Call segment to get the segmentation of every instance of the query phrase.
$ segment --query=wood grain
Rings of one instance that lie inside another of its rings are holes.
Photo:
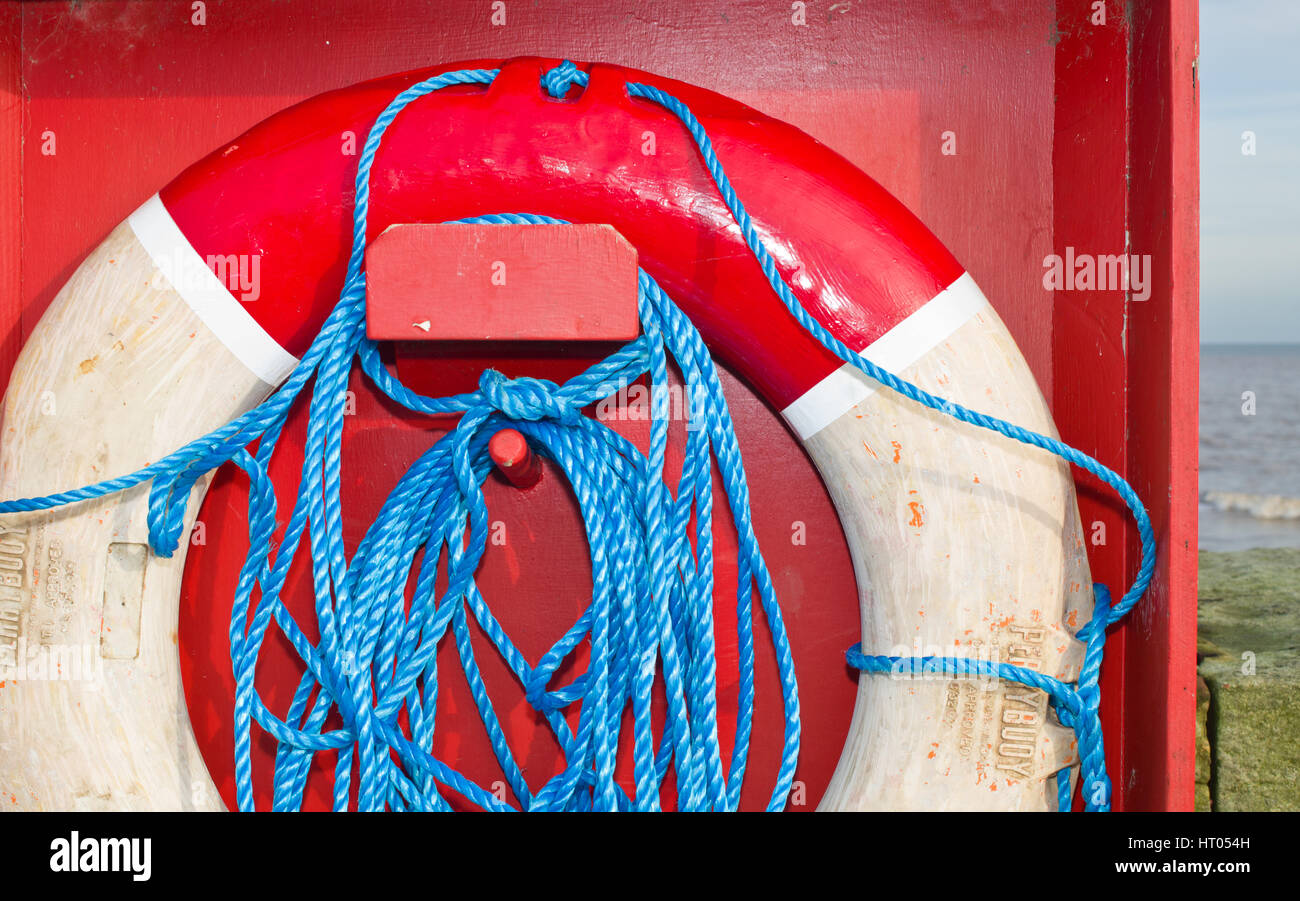
[[[176,610],[187,542],[168,560],[147,549],[147,484],[108,498],[38,513],[0,517],[0,526],[25,564],[2,595],[20,614],[15,658],[0,677],[0,782],[9,804],[32,810],[220,809],[222,805],[193,738],[179,674]],[[132,472],[255,405],[270,389],[242,366],[176,294],[124,223],[91,254],[60,292],[18,357],[5,398],[0,446],[0,497],[38,496]],[[186,514],[187,537],[207,480],[195,487]]]

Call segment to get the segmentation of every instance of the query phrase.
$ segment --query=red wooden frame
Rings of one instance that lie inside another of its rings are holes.
[[[1197,12],[1194,0],[1107,0],[1105,25],[1092,24],[1093,3],[1075,0],[991,10],[941,1],[808,4],[805,24],[795,24],[789,4],[662,2],[647,16],[645,4],[612,0],[508,4],[506,25],[492,25],[489,3],[446,0],[435,7],[384,0],[360,2],[207,4],[204,25],[194,24],[190,2],[0,4],[0,371],[7,372],[20,345],[74,265],[126,214],[190,162],[288,103],[355,81],[445,60],[547,53],[622,63],[719,90],[802,128],[843,153],[907,203],[966,264],[1006,320],[1050,400],[1063,437],[1126,474],[1147,502],[1161,545],[1150,597],[1112,637],[1102,684],[1108,750],[1119,809],[1191,809],[1195,671],[1197,268]],[[1045,292],[1042,257],[1071,246],[1092,253],[1150,253],[1154,271],[1151,298],[1136,302],[1113,292]],[[1133,574],[1138,550],[1121,510],[1093,486],[1080,486],[1085,530],[1104,522],[1107,542],[1090,548],[1095,577],[1117,587]],[[778,468],[789,464],[759,452],[755,466]]]

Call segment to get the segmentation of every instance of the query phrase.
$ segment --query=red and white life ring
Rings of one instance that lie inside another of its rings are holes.
[[[538,79],[556,60],[508,60],[490,87],[449,88],[410,106],[390,127],[375,164],[369,222],[372,237],[393,223],[431,222],[519,209],[574,221],[610,223],[638,248],[641,265],[676,299],[718,356],[759,390],[799,436],[833,497],[854,559],[867,653],[938,653],[999,659],[1072,680],[1083,656],[1073,630],[1091,617],[1092,597],[1071,475],[1059,459],[905,401],[834,358],[802,331],[771,292],[681,124],[653,104],[627,97],[628,80],[655,85],[682,99],[698,115],[764,240],[805,306],[843,341],[925,389],[1040,432],[1055,432],[1046,404],[1013,340],[972,279],[928,230],[875,182],[807,135],[711,91],[615,66],[591,64],[589,85],[570,101],[546,97]],[[480,61],[388,77],[320,96],[277,114],[185,171],[114,230],[67,281],[23,348],[6,393],[0,447],[0,497],[32,497],[133,471],[254,406],[291,370],[337,297],[350,236],[355,145],[395,92],[443,70],[497,65]],[[102,672],[96,680],[8,680],[0,690],[0,781],[5,803],[28,809],[124,809],[220,806],[192,734],[181,687],[176,640],[178,593],[185,553],[164,560],[147,549],[146,485],[103,500],[0,520],[0,642],[5,647],[94,647]],[[1014,683],[863,675],[849,738],[822,808],[1056,809],[1055,772],[1077,760],[1073,736],[1048,712],[1045,695]],[[239,260],[257,260],[258,282],[244,287],[216,273]],[[189,501],[187,528],[196,514],[205,482]]]

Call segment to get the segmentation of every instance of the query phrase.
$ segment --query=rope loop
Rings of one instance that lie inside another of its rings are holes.
[[[1103,740],[1099,714],[1100,702],[1099,675],[1105,640],[1105,630],[1110,614],[1110,594],[1107,587],[1099,583],[1094,585],[1095,607],[1090,622],[1077,631],[1075,637],[1085,642],[1084,662],[1077,680],[1071,685],[1056,678],[1025,667],[979,659],[959,658],[870,656],[863,653],[860,642],[846,651],[846,660],[851,667],[867,672],[900,676],[941,674],[947,676],[976,675],[1011,681],[1044,691],[1060,722],[1076,734],[1080,755],[1081,781],[1092,790],[1085,789],[1085,810],[1109,810],[1110,783],[1106,773]],[[1058,773],[1059,809],[1066,812],[1070,807],[1069,766]]]

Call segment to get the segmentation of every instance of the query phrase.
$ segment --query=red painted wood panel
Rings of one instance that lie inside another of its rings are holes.
[[[13,3],[0,6],[0,371],[7,377],[25,336],[22,326],[23,293],[22,288],[23,255],[21,242],[22,194],[23,119],[25,111],[25,99],[22,88],[21,27],[21,8]]]
[[[632,65],[721,91],[799,126],[847,156],[910,205],[969,268],[1013,331],[1053,407],[1062,433],[1135,479],[1163,540],[1151,602],[1113,637],[1104,679],[1105,719],[1119,807],[1146,808],[1190,806],[1195,546],[1196,186],[1195,5],[1190,1],[1109,3],[1107,29],[1083,30],[1091,3],[956,5],[940,0],[808,4],[806,24],[796,24],[786,3],[702,4],[688,0],[507,3],[506,24],[492,25],[490,3],[446,0],[435,7],[394,1],[206,3],[206,22],[196,25],[187,0],[155,2],[39,3],[0,5],[0,90],[22,91],[21,117],[5,104],[1,173],[21,174],[0,184],[0,266],[6,286],[0,301],[0,360],[7,372],[14,351],[78,261],[130,210],[196,158],[290,103],[358,80],[447,60],[543,53]],[[766,408],[732,380],[742,444],[753,476],[757,518],[787,593],[852,598],[852,579],[838,534],[798,553],[788,549],[790,516],[826,517],[825,496],[801,453]],[[1043,257],[1066,246],[1109,254],[1126,228],[1135,251],[1152,253],[1155,276],[1150,300],[1124,304],[1111,292],[1045,292]],[[1083,486],[1084,521],[1106,521],[1108,544],[1090,549],[1096,574],[1117,586],[1137,562],[1132,533],[1112,504]],[[373,459],[372,472],[397,466],[412,449],[393,436],[389,411],[361,392],[352,446]],[[508,367],[541,375],[582,364],[554,349],[507,347]],[[447,385],[475,375],[490,357],[425,358]],[[209,522],[235,515],[236,481],[222,476],[202,516]],[[187,578],[191,603],[230,595]],[[539,565],[556,557],[540,539],[519,549]],[[559,542],[565,567],[582,558],[576,533]],[[824,624],[826,660],[841,654],[838,626]],[[357,516],[379,501],[358,487]],[[521,561],[501,560],[503,586]],[[427,351],[403,351],[407,372]],[[219,654],[207,662],[215,679],[225,665]],[[815,750],[814,770],[835,754]]]
[[[590,0],[508,5],[506,25],[492,26],[489,5],[476,0],[443,0],[432,15],[428,6],[395,0],[310,3],[207,3],[205,25],[191,25],[191,4],[182,0],[147,3],[108,0],[69,9],[64,3],[25,3],[28,148],[46,128],[59,136],[57,157],[26,156],[23,184],[29,207],[43,211],[25,222],[23,240],[31,270],[23,300],[30,327],[80,258],[141,201],[193,161],[279,109],[328,89],[441,61],[544,53],[620,63],[701,85],[786,118],[843,153],[906,202],[967,266],[1006,319],[1045,390],[1050,390],[1050,321],[1037,314],[1038,262],[1050,250],[1052,65],[1051,8],[1037,4],[1005,11],[953,9],[947,2],[839,4],[834,11],[810,7],[805,26],[794,25],[789,4],[718,4]],[[945,131],[956,136],[956,155],[942,153]]]

